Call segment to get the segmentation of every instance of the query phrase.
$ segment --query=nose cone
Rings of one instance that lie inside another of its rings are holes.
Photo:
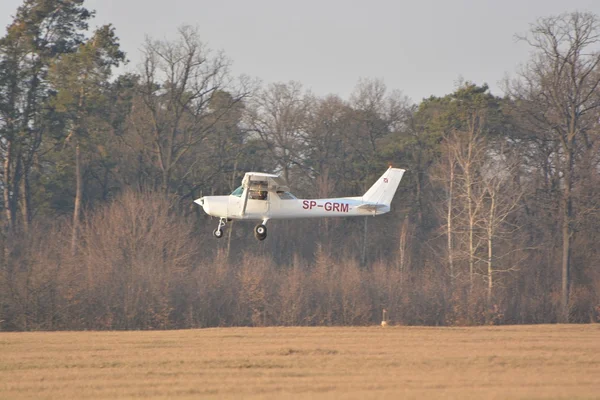
[[[228,205],[228,196],[205,196],[201,198],[196,200],[195,199],[195,203],[201,205],[206,213],[212,216],[217,217],[227,217]]]
[[[209,212],[209,208],[207,199],[205,197],[201,197],[201,198],[194,200],[194,202],[202,207],[207,214],[211,214]]]

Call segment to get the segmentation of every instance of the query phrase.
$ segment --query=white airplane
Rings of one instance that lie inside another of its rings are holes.
[[[286,219],[320,217],[338,217],[380,215],[390,211],[390,205],[405,170],[390,167],[362,197],[351,197],[320,199],[299,199],[290,193],[287,184],[280,176],[266,173],[250,172],[246,173],[242,181],[242,185],[229,195],[221,196],[205,196],[195,200],[204,210],[209,215],[220,218],[218,226],[213,232],[214,237],[221,238],[227,221],[234,220],[257,220],[261,221],[255,228],[255,237],[259,240],[264,240],[267,236],[267,222],[271,219]]]

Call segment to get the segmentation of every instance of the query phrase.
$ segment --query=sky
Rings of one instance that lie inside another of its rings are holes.
[[[202,41],[212,50],[222,50],[232,62],[232,74],[258,78],[264,83],[297,81],[317,96],[336,94],[345,99],[349,97],[360,79],[381,79],[389,90],[400,90],[415,103],[432,95],[443,96],[454,91],[460,81],[467,80],[479,84],[488,83],[493,94],[502,95],[502,81],[507,76],[514,76],[520,64],[526,63],[531,53],[527,44],[515,40],[515,34],[524,34],[538,18],[573,11],[590,11],[600,16],[600,0],[368,0],[305,0],[299,1],[277,0],[167,0],[87,0],[86,7],[97,11],[91,27],[112,23],[130,62],[122,71],[135,71],[140,61],[140,51],[146,36],[156,39],[174,39],[179,26],[186,25],[197,27]],[[7,27],[22,0],[0,0],[0,27]]]

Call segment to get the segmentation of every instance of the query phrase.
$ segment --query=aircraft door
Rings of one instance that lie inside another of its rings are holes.
[[[257,181],[259,182],[252,182],[248,188],[249,192],[246,210],[246,216],[253,218],[267,218],[269,215],[270,192],[269,194],[267,182]]]

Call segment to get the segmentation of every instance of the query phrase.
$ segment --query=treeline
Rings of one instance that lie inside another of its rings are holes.
[[[126,60],[114,28],[108,24],[88,33],[88,22],[94,17],[81,0],[25,0],[0,41],[0,133],[2,232],[0,243],[0,329],[137,329],[245,325],[377,324],[385,307],[394,323],[442,325],[496,323],[588,322],[600,319],[600,204],[598,195],[600,180],[600,27],[597,15],[575,12],[539,19],[522,39],[531,46],[532,54],[513,79],[505,82],[506,96],[493,96],[486,86],[463,81],[451,95],[428,98],[416,105],[378,80],[360,80],[349,99],[314,96],[297,82],[263,85],[249,78],[231,76],[226,55],[207,49],[195,29],[183,26],[173,41],[147,39],[137,72],[114,76],[111,70]],[[390,163],[408,169],[389,214],[383,217],[339,220],[270,221],[270,238],[258,244],[252,237],[250,224],[235,223],[220,241],[209,235],[218,222],[208,219],[192,201],[203,194],[223,194],[235,189],[246,171],[281,172],[299,197],[327,197],[362,194]]]
[[[172,206],[167,199],[151,194],[141,194],[129,191],[117,200],[90,213],[81,230],[81,243],[76,256],[70,253],[69,226],[60,223],[26,236],[27,243],[16,258],[19,263],[4,271],[3,327],[10,330],[157,329],[226,326],[307,325],[368,325],[381,322],[383,307],[393,323],[437,325],[544,322],[554,306],[544,297],[525,293],[513,295],[510,289],[499,288],[497,297],[503,300],[488,311],[484,288],[478,285],[472,292],[464,280],[451,287],[439,268],[427,265],[417,269],[399,267],[397,260],[380,259],[362,267],[358,258],[351,255],[333,259],[324,247],[318,246],[311,262],[297,256],[287,264],[276,264],[268,252],[244,252],[232,261],[222,248],[217,248],[194,234],[193,222],[171,212]],[[574,311],[585,313],[585,298],[582,304],[574,304]],[[516,276],[504,283],[511,287],[519,286]],[[577,316],[584,322],[590,316],[583,314]]]

